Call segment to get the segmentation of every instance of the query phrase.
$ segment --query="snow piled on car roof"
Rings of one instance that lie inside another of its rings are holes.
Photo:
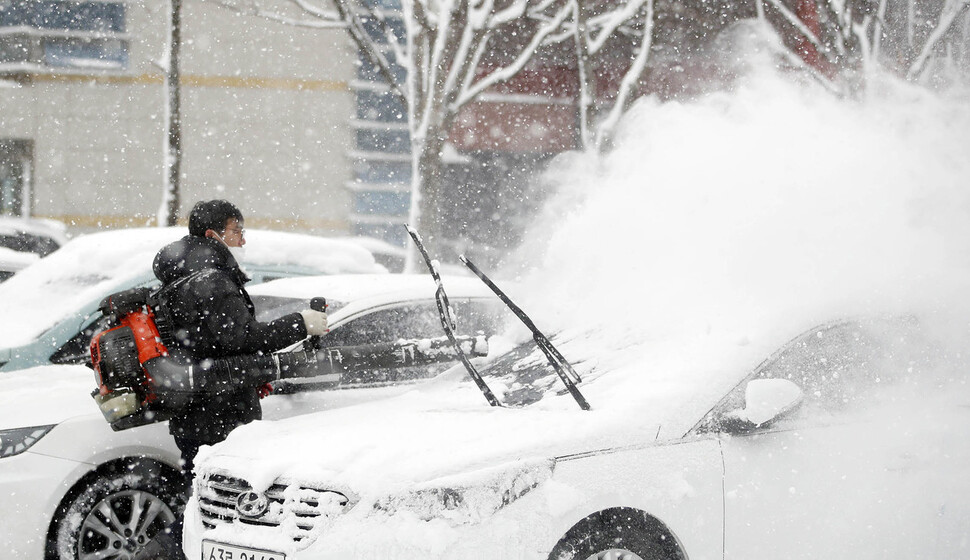
[[[428,273],[423,274],[384,274],[380,275],[368,274],[350,274],[335,276],[313,276],[286,278],[264,283],[247,290],[252,296],[261,295],[308,299],[318,296],[323,296],[330,300],[346,302],[369,297],[426,298],[433,297],[437,288],[434,280]],[[488,295],[492,293],[477,278],[461,277],[446,277],[444,281],[447,295],[466,297],[470,296]]]
[[[166,228],[138,228],[107,231],[76,237],[62,248],[19,272],[9,280],[0,284],[0,306],[4,307],[0,327],[0,346],[9,347],[31,342],[62,319],[113,292],[132,287],[138,282],[154,281],[152,265],[156,253],[165,245],[186,235],[188,231],[183,227]],[[310,272],[329,274],[342,273],[386,273],[369,252],[353,243],[307,235],[261,230],[247,230],[247,239],[245,264],[292,266]],[[84,318],[79,316],[76,327],[80,328]]]
[[[742,377],[787,340],[814,325],[843,317],[963,309],[970,280],[970,194],[965,185],[970,173],[970,109],[964,104],[898,85],[875,83],[863,101],[839,100],[812,87],[796,86],[766,71],[733,92],[711,95],[690,103],[661,103],[645,98],[631,111],[610,155],[564,154],[546,178],[555,189],[544,220],[538,220],[508,276],[523,278],[514,297],[587,379],[580,386],[594,410],[582,413],[568,394],[553,393],[527,409],[492,409],[456,367],[434,381],[394,399],[276,422],[256,423],[237,429],[226,442],[199,455],[202,464],[226,468],[258,485],[267,485],[279,475],[347,485],[374,496],[409,484],[502,461],[608,446],[633,432],[642,443],[657,437],[681,435]],[[494,342],[493,354],[529,337],[520,327]]]

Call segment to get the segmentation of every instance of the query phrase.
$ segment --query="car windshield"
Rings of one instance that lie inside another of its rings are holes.
[[[4,247],[13,250],[38,254],[43,256],[51,253],[58,248],[57,242],[50,238],[37,235],[33,235],[23,232],[18,232],[11,234],[0,234],[0,247]]]
[[[534,341],[530,340],[517,346],[510,351],[502,355],[481,370],[482,377],[491,385],[501,385],[509,388],[501,398],[503,405],[515,407],[527,406],[540,400],[547,394],[565,393],[566,389],[560,381],[556,372]]]

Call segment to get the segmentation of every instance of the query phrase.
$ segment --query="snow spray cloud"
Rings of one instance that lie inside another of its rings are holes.
[[[691,103],[662,103],[644,98],[630,111],[610,155],[565,154],[544,177],[557,190],[533,232],[536,244],[523,247],[520,261],[535,263],[524,284],[532,305],[564,326],[581,321],[661,332],[674,328],[735,330],[775,324],[782,318],[802,324],[843,314],[907,311],[917,307],[962,304],[970,280],[970,108],[903,84],[889,84],[863,102],[839,100],[816,88],[794,85],[787,77],[763,69],[731,93],[713,94]],[[572,302],[584,302],[578,315]]]

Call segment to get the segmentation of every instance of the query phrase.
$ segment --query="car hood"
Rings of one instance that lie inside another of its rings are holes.
[[[449,392],[429,385],[394,398],[273,422],[257,422],[235,430],[227,441],[200,453],[200,461],[205,461],[204,471],[223,472],[245,480],[256,489],[266,489],[278,479],[300,480],[317,487],[349,491],[363,500],[375,500],[433,481],[503,463],[540,462],[558,452],[588,449],[593,435],[616,427],[611,415],[560,409],[514,409],[489,407],[472,386]]]
[[[56,424],[73,417],[86,414],[101,414],[90,394],[96,385],[92,370],[82,365],[49,365],[4,373],[0,378],[0,429]]]
[[[690,341],[707,349],[702,355],[696,347],[629,343],[601,330],[562,332],[556,338],[562,353],[572,360],[584,382],[579,385],[593,410],[583,412],[554,374],[530,382],[538,393],[523,406],[490,407],[460,365],[400,396],[278,421],[261,421],[236,429],[226,441],[199,454],[201,471],[212,470],[244,479],[255,488],[267,488],[278,478],[340,488],[376,498],[437,479],[511,461],[527,459],[539,460],[638,442],[647,445],[659,440],[680,439],[726,393],[766,356],[774,342],[725,342],[726,347],[714,348],[710,340]],[[519,374],[532,361],[545,361],[537,350],[499,372],[487,374],[486,381],[503,403],[526,382]],[[516,345],[500,337],[492,337],[490,359],[497,359]]]

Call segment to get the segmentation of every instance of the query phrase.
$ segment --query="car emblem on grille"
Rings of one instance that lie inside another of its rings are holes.
[[[236,500],[236,510],[241,516],[248,517],[258,517],[266,513],[269,507],[269,502],[266,496],[262,493],[251,491],[240,493]]]

